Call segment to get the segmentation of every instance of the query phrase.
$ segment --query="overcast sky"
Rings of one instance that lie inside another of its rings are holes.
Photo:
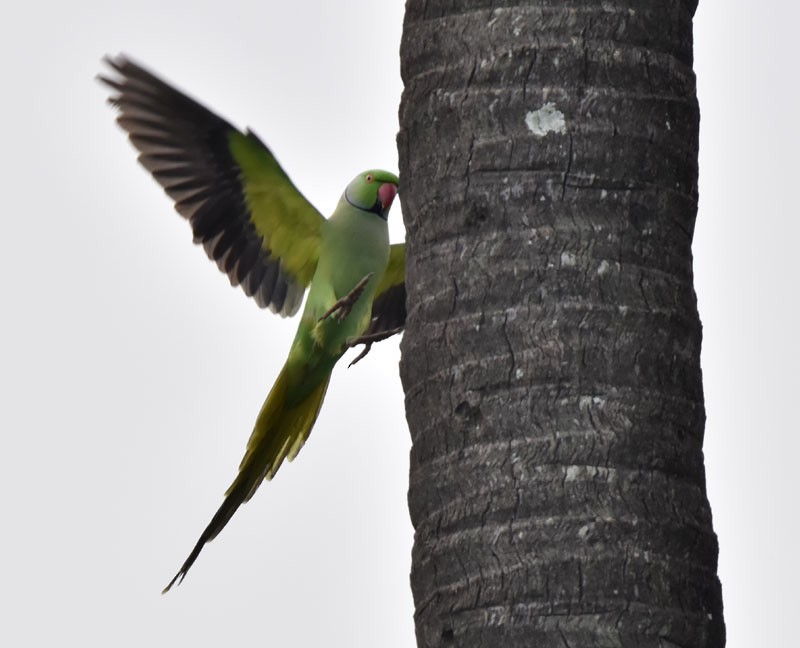
[[[205,550],[184,584],[166,596],[160,595],[217,507],[235,472],[254,418],[286,355],[296,324],[255,308],[190,242],[191,233],[162,192],[139,166],[93,78],[101,69],[100,56],[124,50],[241,127],[251,126],[270,146],[307,198],[328,214],[352,175],[368,167],[395,169],[402,2],[159,2],[146,0],[121,5],[77,0],[71,3],[26,3],[6,11],[0,29],[3,223],[0,445],[0,494],[4,519],[0,543],[0,644],[18,647],[60,645],[105,646],[226,645],[412,647],[412,603],[408,581],[412,535],[406,504],[409,438],[405,423],[396,342],[385,342],[355,369],[337,368],[319,420],[298,460],[282,469]],[[702,0],[696,20],[696,65],[701,108],[701,205],[695,241],[696,282],[704,331],[703,365],[707,403],[706,460],[709,493],[721,546],[721,568],[730,648],[793,646],[799,573],[796,545],[798,422],[797,264],[800,210],[794,196],[800,146],[796,40],[800,10],[786,1]],[[404,236],[398,203],[390,216],[394,241]]]

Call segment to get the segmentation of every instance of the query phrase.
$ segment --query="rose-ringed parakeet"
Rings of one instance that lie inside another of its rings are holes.
[[[377,169],[361,173],[348,185],[332,215],[326,220],[298,191],[267,147],[249,130],[243,132],[126,57],[106,58],[114,73],[98,78],[114,91],[109,102],[119,110],[118,121],[140,153],[138,159],[175,202],[175,209],[190,222],[195,239],[224,273],[260,305],[284,316],[296,314],[307,287],[308,297],[288,358],[257,417],[238,474],[225,494],[225,499],[165,592],[183,579],[204,546],[221,531],[241,504],[249,500],[264,479],[271,480],[285,459],[292,460],[304,444],[319,413],[333,367],[346,350],[358,342],[367,345],[402,329],[405,320],[404,245],[389,245],[387,216],[398,187],[397,176]]]

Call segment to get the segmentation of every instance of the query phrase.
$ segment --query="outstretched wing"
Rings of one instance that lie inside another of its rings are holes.
[[[377,290],[373,301],[371,322],[363,336],[376,335],[403,328],[405,323],[406,315],[405,264],[405,244],[391,244],[388,264]]]
[[[267,307],[283,316],[294,314],[313,275],[319,254],[323,217],[296,188],[267,147],[250,131],[242,133],[226,121],[124,56],[105,60],[117,74],[116,78],[102,76],[98,79],[115,91],[108,101],[121,111],[117,120],[140,153],[138,159],[175,202],[175,209],[191,223],[195,243],[201,243],[208,255],[229,278],[233,286],[238,285],[262,307]]]

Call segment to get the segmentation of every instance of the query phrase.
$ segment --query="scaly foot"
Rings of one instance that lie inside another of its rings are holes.
[[[367,283],[373,275],[373,273],[369,273],[357,283],[355,287],[346,295],[337,301],[319,318],[319,323],[332,316],[340,322],[346,318],[350,313],[353,307],[362,294]]]
[[[364,358],[369,352],[373,343],[384,340],[403,331],[404,327],[401,326],[390,330],[348,339],[346,342],[347,347],[351,348],[364,343],[364,348],[348,366],[348,369]]]

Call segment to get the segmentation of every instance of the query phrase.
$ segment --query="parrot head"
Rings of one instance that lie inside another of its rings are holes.
[[[368,170],[355,177],[347,187],[344,196],[348,203],[357,208],[374,213],[386,220],[392,203],[398,191],[399,180],[397,176],[389,172],[381,170]]]

